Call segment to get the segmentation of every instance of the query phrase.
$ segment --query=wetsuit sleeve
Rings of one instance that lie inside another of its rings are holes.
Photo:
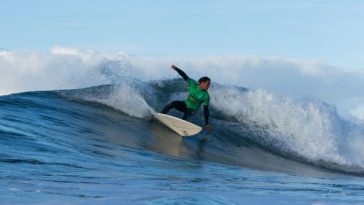
[[[180,76],[186,81],[190,78],[186,75],[186,73],[180,69],[176,67],[175,69]]]
[[[208,106],[209,104],[210,97],[207,93],[207,96],[205,96],[204,103],[205,106]]]
[[[208,105],[204,105],[204,111],[205,125],[209,125],[209,109]]]

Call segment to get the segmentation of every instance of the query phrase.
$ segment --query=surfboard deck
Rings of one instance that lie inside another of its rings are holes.
[[[202,129],[201,127],[194,124],[190,122],[177,118],[176,117],[160,113],[155,113],[154,116],[155,118],[172,130],[181,136],[190,136],[198,134]]]

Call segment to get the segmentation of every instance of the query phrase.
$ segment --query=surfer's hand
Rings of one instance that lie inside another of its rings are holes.
[[[175,70],[177,67],[173,64],[172,66],[171,64],[171,69]]]
[[[211,125],[205,125],[205,128],[209,134],[210,131],[211,133],[212,127]]]

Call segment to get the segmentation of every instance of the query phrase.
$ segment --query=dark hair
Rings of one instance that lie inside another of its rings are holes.
[[[210,81],[211,83],[211,79],[209,77],[205,76],[203,77],[201,77],[198,81],[198,83],[207,82],[205,81]]]

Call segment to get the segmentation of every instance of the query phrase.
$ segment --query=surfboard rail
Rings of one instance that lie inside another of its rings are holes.
[[[192,123],[176,117],[161,113],[156,113],[155,112],[154,117],[166,126],[181,136],[190,136],[198,134],[202,129],[201,127],[196,125]]]

